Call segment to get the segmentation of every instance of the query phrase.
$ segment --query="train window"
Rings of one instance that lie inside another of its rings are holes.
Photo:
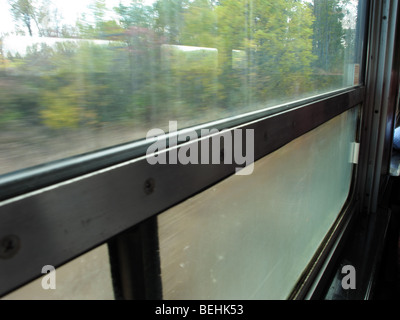
[[[54,278],[51,279],[49,270],[43,270],[43,276],[1,298],[3,300],[114,300],[114,294],[111,277],[107,245],[102,245],[67,263],[59,268],[55,268]]]
[[[198,299],[203,300],[234,299],[284,299],[288,298],[325,236],[334,224],[348,197],[353,173],[352,148],[356,135],[358,108],[354,108],[295,140],[279,150],[256,162],[253,177],[243,176],[234,176],[158,216],[163,297],[167,299]]]
[[[139,1],[93,0],[77,1],[75,5],[53,0],[3,0],[0,22],[0,90],[1,100],[0,175],[17,170],[143,138],[150,128],[168,129],[168,121],[173,120],[181,128],[271,107],[330,91],[360,84],[360,31],[357,27],[358,1],[320,0],[308,1],[176,0],[153,0]]]
[[[66,263],[102,244],[108,243],[111,269],[102,246],[102,259],[96,254],[93,261],[101,267],[96,277],[107,273],[95,298],[111,298],[109,275],[113,273],[113,285],[125,298],[206,299],[242,299],[287,298],[298,289],[313,262],[319,266],[332,240],[343,227],[343,211],[353,189],[361,117],[365,96],[368,2],[333,0],[82,0],[73,5],[60,0],[0,0],[4,5],[0,17],[0,294],[8,298],[26,297],[25,291],[12,291],[38,277],[43,265],[54,265],[69,280],[70,265]],[[73,292],[66,286],[65,292],[44,298],[70,297]],[[155,140],[165,145],[148,154]],[[153,156],[171,161],[152,163]]]

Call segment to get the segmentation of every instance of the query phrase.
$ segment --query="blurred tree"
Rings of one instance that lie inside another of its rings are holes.
[[[154,12],[152,7],[144,4],[142,0],[132,0],[129,6],[124,5],[120,2],[119,6],[114,8],[114,10],[119,16],[120,24],[124,29],[128,29],[133,26],[138,27],[146,28],[150,29],[153,28],[154,22]]]
[[[313,16],[310,7],[301,1],[291,0],[278,0],[273,2],[265,0],[255,0],[250,2],[246,0],[221,0],[217,8],[218,20],[218,27],[222,72],[221,82],[225,85],[227,97],[242,83],[246,91],[251,91],[245,104],[250,100],[256,99],[260,102],[274,101],[276,99],[287,99],[288,95],[294,97],[304,91],[311,73],[311,64],[314,59],[312,52],[312,31]],[[233,50],[242,50],[246,52],[246,74],[241,74],[233,69]],[[243,91],[239,96],[244,96]]]
[[[223,109],[232,109],[239,105],[245,104],[243,98],[247,96],[245,93],[249,88],[243,76],[242,71],[238,72],[233,67],[233,54],[234,50],[238,50],[249,51],[250,47],[248,40],[252,37],[248,22],[251,17],[249,10],[249,3],[244,0],[232,1],[234,0],[222,0],[216,8],[218,36],[217,40],[218,56],[218,63],[219,85],[218,96],[219,102]]]
[[[163,37],[165,43],[170,44],[182,44],[181,35],[183,27],[185,23],[184,13],[185,13],[187,9],[190,2],[189,0],[158,0],[153,4],[154,22],[154,29],[156,33]]]
[[[23,24],[28,30],[29,35],[33,37],[32,23],[34,22],[39,30],[37,14],[37,10],[31,0],[8,0],[11,7],[11,11],[15,21],[18,22],[22,22]]]
[[[79,37],[89,39],[94,39],[119,40],[123,41],[124,28],[117,23],[117,21],[109,19],[109,9],[107,8],[105,0],[94,0],[89,7],[90,11],[83,13],[76,23],[77,28],[79,33]]]
[[[217,25],[217,16],[212,3],[208,0],[195,0],[189,4],[187,9],[183,14],[183,18],[184,24],[183,24],[180,38],[181,44],[192,46],[215,48],[218,43],[217,38],[218,34]]]
[[[35,31],[34,27],[36,27],[37,33],[39,36],[48,37],[65,37],[73,35],[75,32],[71,26],[68,26],[62,23],[62,16],[57,7],[49,0],[8,0],[11,7],[11,13],[16,23],[20,22],[27,29],[30,36],[34,35]]]
[[[313,9],[315,20],[313,26],[313,53],[318,57],[314,64],[315,68],[327,73],[343,73],[344,47],[345,31],[343,27],[344,12],[343,9],[348,1],[332,0],[314,0]]]
[[[87,18],[83,17],[78,21],[75,36],[85,40],[57,44],[57,46],[37,45],[29,49],[26,57],[9,59],[6,63],[11,64],[15,82],[20,81],[20,88],[31,94],[32,99],[26,96],[21,103],[26,110],[35,110],[36,114],[46,125],[55,128],[94,124],[135,118],[140,124],[153,123],[166,117],[181,117],[186,119],[205,118],[210,114],[237,114],[237,110],[254,109],[254,103],[258,103],[260,107],[300,97],[321,84],[311,78],[313,68],[328,73],[338,72],[343,56],[343,14],[339,0],[315,0],[314,4],[298,0],[158,0],[150,7],[141,0],[132,0],[129,5],[121,4],[113,9],[119,18],[112,21],[104,0],[94,0]],[[44,9],[32,8],[32,0],[8,0],[15,5],[14,17],[26,22],[25,27],[35,24],[34,17],[47,35],[61,32],[50,19],[53,15]],[[16,104],[14,96],[7,100],[10,106]],[[94,39],[108,40],[96,43]],[[44,24],[46,14],[50,20]],[[40,0],[44,5],[49,0]],[[23,109],[12,109],[24,113]]]
[[[51,37],[59,37],[66,36],[65,31],[68,30],[67,26],[62,23],[62,16],[57,7],[49,0],[42,0],[40,4],[38,3],[36,8],[36,12],[37,22],[39,33],[40,36]]]

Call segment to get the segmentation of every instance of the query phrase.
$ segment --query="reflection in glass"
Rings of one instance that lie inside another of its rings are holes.
[[[281,103],[300,99],[314,94],[359,84],[359,62],[357,56],[359,44],[358,1],[322,0],[276,0],[272,1],[250,0],[124,0],[83,0],[72,3],[59,0],[1,0],[0,25],[0,174],[58,159],[142,138],[150,128],[166,128],[169,121],[178,121],[179,128],[266,108]]]
[[[337,218],[348,196],[352,179],[353,165],[351,161],[357,123],[358,107],[335,118],[255,163],[254,172],[249,176],[233,176],[158,216],[163,299],[218,299],[240,300],[245,299],[286,299]]]

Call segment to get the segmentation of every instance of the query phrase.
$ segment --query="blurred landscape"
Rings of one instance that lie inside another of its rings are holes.
[[[64,24],[56,1],[44,0],[8,0],[8,13],[15,23],[13,32],[0,32],[0,175],[31,166],[143,138],[150,128],[166,128],[170,120],[177,121],[181,128],[265,108],[316,94],[354,85],[358,60],[357,1],[345,0],[317,0],[313,1],[285,0],[158,0],[151,3],[135,0],[108,9],[105,0],[94,0],[73,24]]]

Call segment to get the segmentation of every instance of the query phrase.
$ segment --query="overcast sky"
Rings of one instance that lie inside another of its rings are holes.
[[[94,0],[51,0],[55,7],[57,7],[60,13],[64,19],[63,23],[71,25],[75,25],[77,18],[81,16],[83,12],[88,12],[88,7]],[[5,33],[14,31],[14,22],[10,10],[10,6],[8,0],[0,0],[0,35]],[[121,2],[127,4],[131,2],[130,0],[106,0],[106,3],[109,9],[111,9],[116,6]],[[145,3],[150,4],[156,0],[146,0]],[[109,12],[112,13],[112,10]]]

